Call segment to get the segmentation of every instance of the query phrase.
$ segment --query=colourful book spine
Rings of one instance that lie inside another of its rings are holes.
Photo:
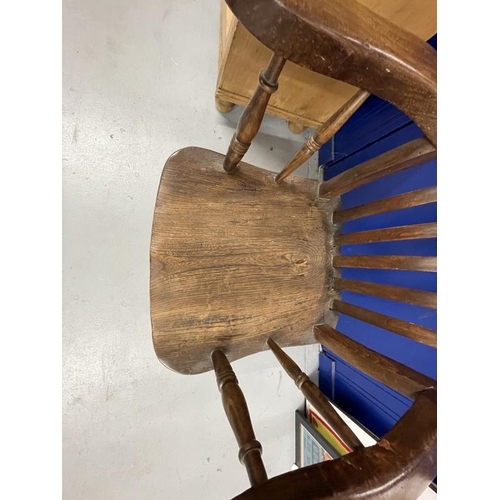
[[[344,455],[353,451],[340,437],[321,417],[312,406],[309,406],[307,412],[308,418],[309,420],[323,437],[327,440],[340,455]]]

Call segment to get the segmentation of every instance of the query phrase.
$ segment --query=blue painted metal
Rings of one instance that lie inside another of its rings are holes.
[[[329,396],[333,401],[334,395],[334,389],[335,367],[335,363],[332,358],[327,356],[326,352],[321,352],[319,355],[319,387],[321,387],[324,393],[329,395]]]
[[[320,356],[320,387],[322,391],[334,400],[339,407],[355,418],[362,417],[359,421],[378,437],[383,436],[397,421],[411,405],[411,400],[375,380],[356,369],[325,348]],[[327,390],[327,386],[322,386],[322,371],[328,371],[328,364],[325,360],[321,365],[321,356],[334,363],[335,367],[334,398]]]
[[[423,135],[416,125],[392,105],[372,96],[360,108],[336,135],[333,142],[334,150],[329,142],[320,151],[320,164],[324,164],[324,176],[325,180],[398,146]],[[387,432],[409,407],[410,400],[357,370],[326,349],[320,356],[320,389],[350,414],[378,436]],[[392,333],[340,314],[337,329],[351,338],[389,357],[405,364],[431,377],[436,379],[436,350]],[[394,174],[345,194],[340,198],[344,209],[425,187],[437,185],[436,161],[432,161],[418,167]],[[436,330],[437,315],[435,310],[349,292],[342,292],[341,300],[378,312]],[[344,223],[341,230],[346,233],[401,225],[437,221],[437,210],[436,203],[372,216]],[[436,273],[383,270],[357,269],[342,269],[342,277],[432,291],[436,291],[437,282]],[[342,255],[411,255],[434,256],[438,253],[436,238],[411,241],[391,242],[343,246]],[[329,360],[335,363],[335,379],[332,384],[332,369],[329,365]],[[436,48],[437,36],[428,42]]]
[[[372,95],[367,100],[353,115],[350,119],[335,136],[335,140],[328,141],[321,149],[319,153],[319,164],[328,167],[334,164],[338,163],[348,158],[353,154],[369,146],[395,130],[411,123],[410,119],[395,107],[387,102],[377,97]],[[375,116],[377,120],[372,120]],[[362,125],[360,128],[360,121]]]

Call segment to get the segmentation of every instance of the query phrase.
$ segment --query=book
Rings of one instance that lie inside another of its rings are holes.
[[[330,444],[315,428],[298,409],[296,412],[296,463],[297,467],[304,467],[328,460],[332,460],[340,456],[338,453]]]
[[[352,452],[352,449],[345,443],[337,432],[328,424],[324,420],[314,406],[310,402],[306,400],[306,416],[309,421],[318,431],[332,446],[341,456]],[[364,427],[341,410],[331,400],[330,403],[344,421],[353,431],[364,446],[370,446],[376,443],[377,438]]]

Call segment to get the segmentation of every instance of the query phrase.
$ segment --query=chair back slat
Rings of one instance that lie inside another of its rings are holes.
[[[340,195],[384,177],[421,164],[436,158],[436,149],[426,138],[420,138],[409,142],[354,167],[336,176],[320,185],[319,194],[322,197],[332,197]]]
[[[432,238],[437,238],[437,223],[424,223],[422,224],[416,224],[377,229],[341,234],[335,237],[335,242],[339,245],[363,244],[368,243],[397,241]]]
[[[332,306],[333,310],[378,327],[395,333],[426,345],[433,347],[437,347],[437,336],[435,331],[429,329],[416,324],[401,320],[336,299],[335,299]]]
[[[437,186],[433,186],[405,193],[373,202],[360,205],[347,209],[342,209],[335,212],[333,218],[333,223],[338,223],[345,222],[365,217],[413,207],[423,205],[437,201]]]
[[[361,344],[355,341],[328,325],[323,324],[315,326],[314,331],[316,340],[335,353],[348,363],[396,391],[414,399],[415,393],[431,387],[437,387],[436,381],[428,377]]]
[[[334,278],[334,289],[339,292],[344,291],[352,292],[364,295],[370,295],[372,296],[419,306],[435,309],[437,308],[437,294],[433,292],[377,283],[341,278]]]
[[[437,258],[430,256],[401,256],[397,255],[385,256],[372,255],[368,256],[349,256],[339,255],[333,257],[333,263],[334,267],[343,268],[341,267],[354,268],[383,269],[431,272],[436,272],[437,268]]]

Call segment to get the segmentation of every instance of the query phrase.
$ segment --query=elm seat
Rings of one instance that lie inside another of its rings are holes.
[[[332,315],[329,308],[333,272],[331,254],[333,241],[332,220],[334,201],[317,197],[318,181],[294,177],[284,185],[277,185],[271,172],[243,163],[236,173],[229,175],[222,168],[224,155],[191,146],[174,153],[166,162],[160,182],[155,208],[151,244],[151,314],[155,349],[162,362],[175,371],[192,374],[213,369],[210,355],[213,350],[223,347],[228,358],[233,360],[264,349],[267,338],[272,336],[283,345],[314,343],[313,325],[327,321]]]

